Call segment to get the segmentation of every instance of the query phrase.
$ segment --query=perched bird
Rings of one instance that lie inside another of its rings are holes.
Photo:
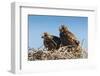
[[[65,25],[61,25],[60,29],[59,27],[60,34],[58,35],[60,35],[61,45],[64,46],[68,46],[69,45],[74,46],[78,46],[80,42],[79,42],[73,33],[69,31],[67,27]]]
[[[44,32],[42,38],[43,38],[43,42],[44,46],[48,49],[46,50],[52,50],[61,48],[60,47],[61,41],[59,37],[52,35],[48,34],[50,33]]]

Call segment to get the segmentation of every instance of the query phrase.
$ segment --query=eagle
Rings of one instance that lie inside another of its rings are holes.
[[[58,35],[60,35],[61,45],[62,46],[70,46],[68,45],[74,46],[78,46],[80,42],[79,42],[74,34],[70,31],[68,29],[65,25],[61,25],[61,27],[59,29],[60,34]]]
[[[48,49],[47,50],[51,51],[49,50],[55,50],[56,48],[56,50],[60,48],[61,41],[59,37],[52,35],[48,34],[50,33],[44,32],[42,38],[43,38],[43,42],[44,46]]]

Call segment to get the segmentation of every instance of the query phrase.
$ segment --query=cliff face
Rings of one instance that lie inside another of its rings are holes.
[[[33,49],[29,49],[28,54],[28,59],[29,61],[42,60],[53,60],[66,59],[78,59],[87,58],[88,56],[88,55],[85,49],[82,49],[79,45],[76,49],[76,47],[71,47],[71,48],[67,46],[63,47],[61,47],[57,50],[52,50],[48,51],[44,48],[38,49],[39,50]]]

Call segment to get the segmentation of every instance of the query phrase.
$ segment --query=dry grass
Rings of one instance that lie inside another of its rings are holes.
[[[66,59],[76,59],[83,58],[87,58],[87,54],[86,50],[82,49],[80,46],[76,48],[74,47],[70,48],[66,46],[65,47],[61,47],[57,50],[47,51],[46,49],[42,48],[37,50],[35,49],[29,49],[28,54],[28,59],[29,61],[42,60],[53,60]]]

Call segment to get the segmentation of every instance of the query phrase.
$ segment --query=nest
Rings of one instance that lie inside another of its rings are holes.
[[[63,46],[65,47],[61,47],[57,50],[53,50],[47,51],[46,48],[42,48],[37,50],[35,49],[29,49],[28,54],[28,59],[29,61],[42,60],[53,60],[66,59],[76,59],[83,58],[87,58],[87,54],[86,50],[82,49],[79,45],[76,49],[76,47],[72,47],[70,48],[67,46]]]

